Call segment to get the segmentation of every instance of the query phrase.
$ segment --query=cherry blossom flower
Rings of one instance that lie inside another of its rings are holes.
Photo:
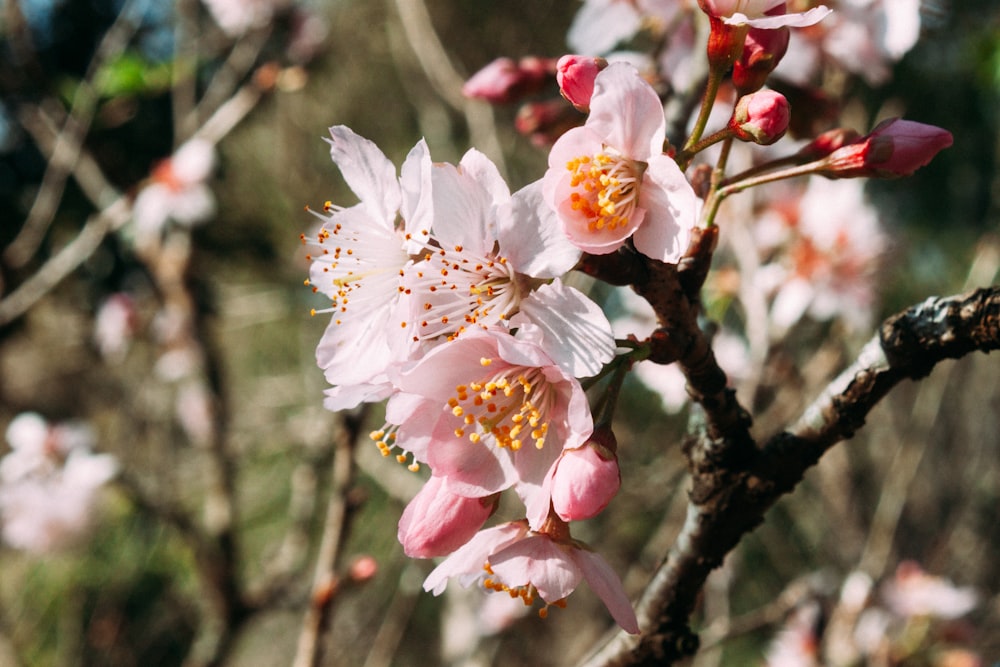
[[[825,6],[814,7],[804,12],[785,14],[786,0],[699,0],[699,6],[711,17],[716,18],[727,24],[736,26],[745,25],[755,28],[769,29],[785,27],[803,27],[816,24],[832,12]]]
[[[864,196],[863,184],[859,181],[833,181],[812,178],[797,207],[798,218],[791,220],[791,238],[777,263],[763,267],[756,281],[761,286],[773,285],[775,290],[771,308],[771,317],[776,336],[807,314],[820,322],[840,317],[851,330],[864,331],[869,329],[874,312],[875,298],[873,276],[887,243],[876,212]]]
[[[586,55],[607,55],[621,43],[631,39],[649,20],[665,24],[670,23],[685,4],[686,0],[585,0],[574,18],[567,35],[567,42],[575,52]]]
[[[685,249],[698,212],[698,199],[676,163],[664,153],[665,123],[659,96],[631,65],[614,63],[597,75],[590,113],[584,127],[570,129],[554,145],[549,156],[549,167],[543,179],[544,200],[557,212],[568,238],[581,249],[594,254],[612,253],[631,237],[639,251],[651,258],[666,262],[677,261]]]
[[[406,334],[401,328],[402,315],[400,275],[416,247],[415,238],[429,235],[431,209],[429,200],[430,158],[423,140],[410,151],[397,180],[395,167],[374,144],[342,126],[330,128],[331,156],[361,203],[346,209],[327,204],[322,227],[315,238],[309,284],[332,300],[330,308],[320,311],[331,314],[331,320],[317,348],[317,362],[333,387],[327,390],[325,405],[332,410],[352,407],[361,402],[381,400],[391,391],[384,373],[402,345]],[[401,214],[405,222],[399,223],[396,214]]]
[[[423,260],[403,266],[401,284],[407,312],[399,327],[410,337],[411,356],[446,339],[452,339],[473,328],[534,326],[541,337],[541,343],[551,357],[575,376],[595,375],[615,352],[610,325],[600,308],[581,292],[563,284],[556,277],[571,269],[581,253],[564,236],[554,215],[541,200],[541,187],[537,182],[511,195],[494,164],[480,152],[471,149],[458,165],[438,164],[432,170],[434,221],[432,231],[421,251]]]
[[[292,4],[292,0],[203,0],[213,17],[222,29],[230,36],[237,37],[251,29],[264,27],[269,24],[274,15]]]
[[[94,321],[93,338],[102,357],[107,360],[117,362],[121,361],[125,356],[138,326],[138,317],[134,300],[129,294],[122,292],[110,295],[100,306]]]
[[[942,619],[956,619],[970,612],[978,604],[978,595],[970,588],[957,587],[943,578],[928,574],[915,561],[903,561],[897,568],[894,578],[885,584],[881,590],[882,597],[892,611],[902,617],[929,616]]]
[[[530,531],[526,522],[519,521],[484,530],[440,564],[425,580],[424,589],[438,595],[446,588],[448,578],[456,577],[465,588],[477,582],[488,590],[507,593],[531,606],[539,597],[545,605],[540,613],[544,616],[549,605],[563,606],[565,598],[584,580],[604,603],[617,623],[628,632],[635,634],[639,632],[637,619],[619,578],[602,558],[582,544],[569,538],[557,539],[547,534]]]
[[[785,625],[768,648],[766,658],[766,667],[819,667],[819,638],[815,632],[821,610],[816,602],[811,602],[796,610],[790,615]]]
[[[807,31],[797,31],[792,34],[789,46],[789,56],[782,61],[776,71],[780,77],[802,86],[814,80],[820,74],[823,64],[831,63],[863,77],[871,85],[881,85],[887,82],[891,74],[891,65],[897,61],[915,45],[919,36],[921,23],[920,0],[836,0],[832,3],[835,11],[825,20]]]
[[[206,222],[214,216],[216,209],[215,198],[206,182],[215,168],[215,149],[211,143],[201,139],[191,139],[180,147],[171,157],[157,164],[152,171],[149,182],[138,194],[133,205],[133,214],[137,246],[146,247],[157,244],[161,233],[168,221],[189,227]]]
[[[585,394],[579,382],[554,363],[534,341],[519,339],[503,331],[472,330],[451,343],[434,348],[414,363],[395,370],[392,379],[399,392],[391,398],[387,407],[387,420],[398,425],[398,430],[386,429],[372,434],[385,453],[394,446],[412,454],[415,461],[428,463],[435,474],[447,478],[449,492],[479,498],[513,487],[525,503],[532,526],[540,526],[548,513],[550,502],[542,483],[563,448],[581,446],[592,433],[592,421]]]
[[[0,460],[0,521],[4,541],[16,548],[36,553],[47,553],[68,546],[85,534],[90,525],[99,489],[116,474],[119,465],[110,454],[92,454],[91,449],[93,435],[87,427],[75,424],[50,425],[36,413],[23,413],[14,419],[8,427],[6,436],[13,450]]]

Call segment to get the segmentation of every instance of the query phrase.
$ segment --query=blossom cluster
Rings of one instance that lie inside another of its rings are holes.
[[[4,542],[13,547],[34,553],[48,553],[67,546],[85,534],[91,522],[100,488],[117,473],[118,463],[110,454],[95,454],[92,450],[94,437],[89,428],[80,424],[68,423],[52,425],[36,413],[21,413],[9,423],[5,436],[12,450],[0,460],[0,525]]]
[[[815,667],[825,664],[928,664],[937,666],[960,665],[975,667],[984,664],[980,655],[962,646],[972,637],[971,626],[961,619],[974,610],[979,602],[979,595],[970,588],[957,586],[945,579],[928,573],[915,561],[901,562],[892,577],[877,587],[869,575],[857,571],[848,575],[842,583],[837,599],[825,605],[820,596],[812,596],[798,603],[766,651],[766,667]]]
[[[711,71],[701,107],[682,148],[669,143],[662,88],[655,88],[641,63],[609,53],[654,14],[681,34],[696,10],[686,2],[586,2],[569,39],[601,45],[558,59],[502,59],[477,74],[466,86],[466,94],[504,104],[543,89],[548,79],[556,80],[576,121],[545,124],[542,115],[531,119],[537,143],[549,144],[548,168],[540,179],[512,193],[493,162],[473,148],[456,164],[432,162],[426,142],[418,141],[398,170],[376,145],[343,126],[330,127],[330,155],[359,201],[351,207],[325,203],[317,232],[302,238],[311,248],[309,286],[329,299],[329,322],[316,350],[328,383],[324,405],[334,411],[385,400],[385,424],[370,435],[382,453],[430,477],[402,514],[397,535],[407,556],[445,558],[425,581],[425,589],[440,593],[450,578],[543,606],[560,605],[584,578],[626,632],[640,631],[621,581],[602,558],[571,535],[571,524],[601,513],[622,485],[610,417],[624,373],[650,353],[634,330],[618,341],[601,305],[570,284],[565,275],[583,262],[617,254],[643,258],[646,263],[676,264],[686,257],[696,229],[716,226],[724,200],[751,187],[811,174],[835,178],[908,175],[952,141],[947,131],[908,121],[890,120],[863,137],[844,129],[814,136],[777,159],[769,148],[728,180],[721,176],[742,147],[772,146],[791,126],[791,108],[785,96],[763,86],[788,49],[788,28],[815,25],[831,12],[825,6],[794,13],[782,0],[701,0],[699,10],[712,26],[705,51]],[[797,193],[802,209],[775,224],[757,226],[760,276],[776,330],[785,330],[808,312],[819,319],[869,303],[863,286],[882,244],[875,222],[816,216],[811,201],[844,196],[838,180]],[[524,516],[485,528],[505,491],[516,495]],[[584,389],[612,375],[596,417]],[[706,132],[720,106],[729,117],[716,132]],[[865,206],[856,187],[852,210]],[[656,311],[657,327],[669,316]]]

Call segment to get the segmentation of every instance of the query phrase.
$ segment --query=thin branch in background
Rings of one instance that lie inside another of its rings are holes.
[[[425,572],[411,559],[404,567],[399,578],[399,583],[384,615],[383,620],[371,644],[371,649],[362,667],[391,667],[422,592],[421,583]]]
[[[200,127],[227,101],[234,97],[234,92],[254,66],[271,34],[269,27],[247,33],[234,44],[227,57],[210,81],[203,95],[184,122],[184,126]]]
[[[342,427],[336,432],[332,474],[332,484],[322,538],[317,556],[312,585],[312,591],[299,636],[293,667],[317,667],[322,663],[324,634],[329,626],[339,586],[336,570],[342,546],[348,532],[353,503],[349,497],[353,489],[355,473],[354,453],[366,410],[359,415],[351,417],[343,416]]]
[[[91,216],[76,237],[53,256],[33,275],[18,286],[0,302],[0,327],[19,317],[53,289],[94,253],[108,234],[128,220],[131,210],[127,202],[119,199],[115,204],[98,214]]]
[[[407,40],[420,65],[432,86],[453,109],[464,114],[469,130],[471,144],[476,146],[492,159],[502,175],[506,175],[506,167],[491,105],[467,99],[462,94],[464,79],[455,68],[435,30],[424,0],[392,0]]]
[[[197,118],[194,113],[197,98],[196,83],[196,71],[198,66],[199,48],[198,38],[199,30],[198,21],[199,5],[197,0],[174,0],[174,9],[176,20],[174,31],[174,62],[171,85],[171,106],[174,124],[174,149],[180,145],[193,134],[197,127]]]
[[[105,34],[99,45],[83,79],[76,88],[71,106],[52,148],[46,152],[48,159],[44,175],[28,215],[17,236],[4,251],[3,260],[11,267],[18,268],[26,264],[33,257],[45,236],[61,202],[67,178],[73,171],[97,108],[98,96],[93,84],[95,76],[105,64],[121,54],[138,28],[138,19],[132,15],[138,2],[130,0],[125,3],[114,22]]]

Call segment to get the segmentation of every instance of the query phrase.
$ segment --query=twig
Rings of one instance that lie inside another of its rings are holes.
[[[390,667],[392,663],[421,594],[421,582],[425,574],[411,559],[404,567],[394,594],[377,633],[371,644],[371,649],[362,667]]]
[[[342,544],[348,530],[351,505],[349,495],[353,487],[355,471],[354,451],[363,419],[363,412],[361,416],[349,418],[344,417],[344,427],[336,436],[332,475],[332,486],[323,533],[315,567],[310,603],[305,615],[292,667],[318,667],[322,659],[322,639],[332,617],[332,610],[338,588],[336,569]]]
[[[394,0],[394,5],[408,42],[420,65],[432,86],[442,98],[454,109],[464,114],[469,130],[471,144],[477,146],[494,161],[502,175],[506,173],[502,149],[497,132],[491,107],[486,104],[465,98],[462,94],[463,78],[455,69],[445,49],[434,28],[431,17],[423,0]]]
[[[119,199],[111,206],[90,218],[75,239],[64,247],[44,264],[41,268],[0,302],[0,326],[8,323],[20,316],[55,287],[95,252],[107,234],[128,220],[131,209],[126,201]]]
[[[83,141],[89,130],[97,104],[97,93],[93,87],[93,78],[103,65],[120,54],[126,46],[138,27],[132,16],[135,0],[130,0],[122,8],[114,22],[105,34],[82,80],[76,89],[70,110],[52,148],[44,150],[48,157],[45,173],[29,213],[18,234],[5,250],[2,258],[11,267],[18,268],[27,263],[36,252],[54,218],[63,194],[66,181],[79,157]]]

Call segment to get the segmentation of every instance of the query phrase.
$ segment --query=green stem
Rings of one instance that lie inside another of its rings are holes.
[[[710,71],[698,118],[692,132],[683,149],[682,153],[687,154],[691,153],[693,148],[700,140],[705,130],[714,103],[724,76],[724,72],[714,69]]]

